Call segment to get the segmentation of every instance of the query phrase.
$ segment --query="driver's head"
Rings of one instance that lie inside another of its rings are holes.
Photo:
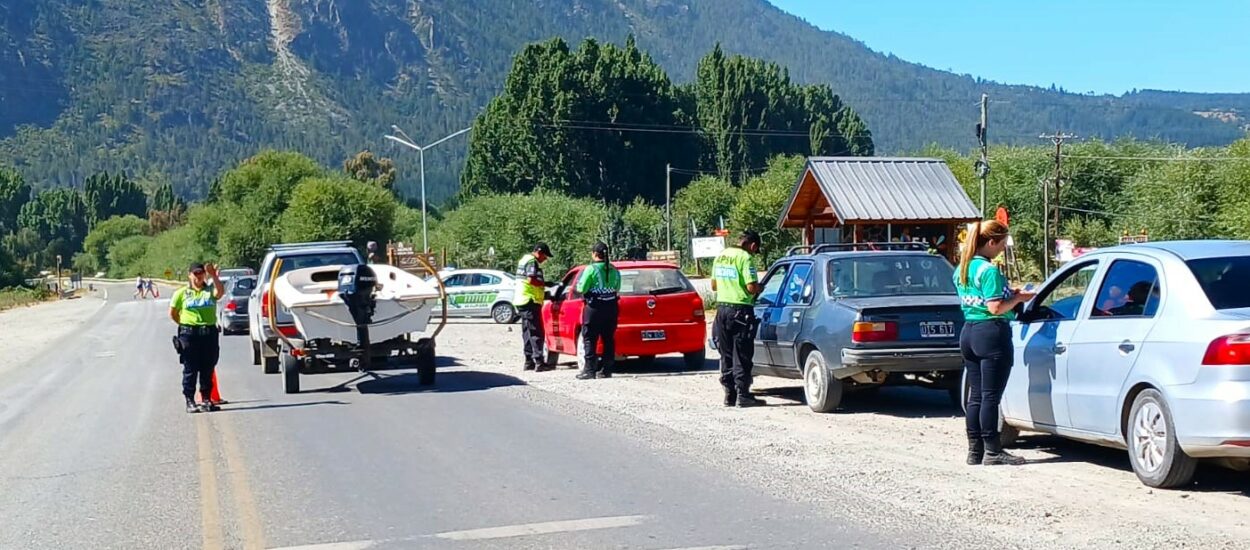
[[[1139,281],[1131,286],[1128,294],[1131,302],[1140,304],[1147,300],[1154,285],[1148,281]]]

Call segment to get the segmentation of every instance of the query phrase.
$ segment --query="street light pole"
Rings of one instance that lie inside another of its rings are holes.
[[[422,214],[422,226],[423,252],[429,253],[426,193],[425,184],[424,151],[450,139],[470,131],[472,127],[462,129],[424,146],[417,145],[409,136],[396,126],[392,124],[392,129],[402,137],[398,137],[391,135],[385,135],[385,138],[415,150],[419,153]]]

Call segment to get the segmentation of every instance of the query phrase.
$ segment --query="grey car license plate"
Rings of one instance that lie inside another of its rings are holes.
[[[921,322],[921,336],[925,338],[931,338],[954,337],[954,323],[949,321],[931,321],[931,322]]]
[[[666,332],[662,330],[652,330],[648,331],[641,331],[641,337],[643,341],[661,341],[666,340]]]

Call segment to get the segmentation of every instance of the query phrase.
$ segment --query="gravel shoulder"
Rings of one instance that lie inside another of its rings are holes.
[[[11,309],[0,312],[0,361],[0,374],[28,363],[55,343],[81,326],[105,305],[104,297],[95,293],[81,298],[49,302]]]
[[[1032,463],[1022,467],[970,467],[963,464],[963,421],[944,392],[909,388],[888,388],[878,393],[851,397],[840,412],[824,415],[813,414],[803,402],[799,382],[759,377],[753,390],[770,405],[764,408],[740,410],[720,407],[720,389],[713,371],[682,372],[680,357],[662,358],[652,365],[622,364],[620,373],[611,380],[575,381],[571,369],[538,374],[520,371],[520,326],[499,326],[485,320],[452,321],[439,338],[439,355],[455,357],[462,368],[517,376],[536,391],[522,392],[527,398],[611,429],[634,434],[655,447],[683,454],[778,496],[811,504],[814,512],[857,520],[877,529],[927,532],[919,547],[957,547],[979,540],[978,546],[1002,548],[1244,548],[1250,545],[1250,475],[1204,465],[1193,487],[1184,491],[1153,490],[1140,484],[1130,469],[1125,452],[1068,442],[1055,437],[1025,434],[1016,449]]]

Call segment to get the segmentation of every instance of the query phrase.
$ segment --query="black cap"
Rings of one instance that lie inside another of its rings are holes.
[[[550,249],[545,242],[538,242],[534,247],[533,251],[544,255],[549,257],[552,256]]]
[[[200,262],[191,263],[189,268],[189,272],[193,272],[197,270],[204,270],[205,268],[204,264]]]
[[[609,249],[607,245],[604,242],[600,241],[592,245],[592,252],[597,255],[601,257],[606,257],[608,253]]]

